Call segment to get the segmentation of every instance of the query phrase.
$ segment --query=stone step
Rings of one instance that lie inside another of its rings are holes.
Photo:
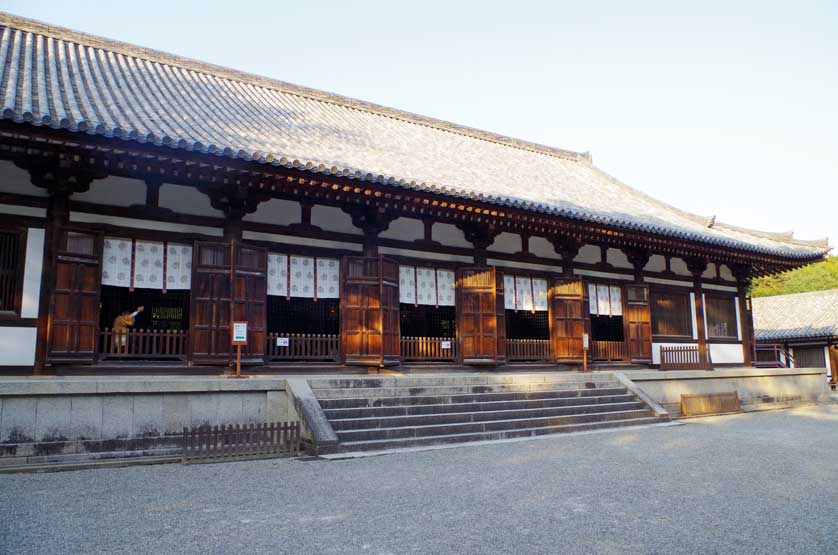
[[[501,374],[497,375],[485,374],[450,375],[400,376],[313,378],[308,380],[309,386],[312,390],[327,389],[350,388],[412,387],[428,387],[436,385],[490,385],[495,384],[581,382],[614,381],[613,375],[609,373],[573,373],[569,372],[561,374],[552,373],[538,374]]]
[[[651,415],[650,411],[646,408],[620,411],[610,411],[560,416],[538,417],[524,419],[494,420],[479,422],[384,428],[378,428],[342,431],[335,430],[340,443],[356,441],[364,441],[457,434],[485,432],[492,432],[525,428],[549,427],[570,424],[576,424],[647,417]]]
[[[635,400],[616,403],[605,403],[547,408],[508,410],[485,410],[481,411],[382,417],[354,418],[329,420],[333,428],[339,436],[341,431],[430,426],[437,425],[449,425],[508,420],[523,420],[537,418],[545,418],[569,415],[578,415],[595,413],[618,412],[633,410],[641,410],[645,408],[642,402]]]
[[[578,432],[612,428],[648,425],[666,422],[667,419],[653,416],[616,420],[546,426],[487,432],[461,433],[431,436],[420,436],[407,438],[354,441],[339,444],[335,450],[342,453],[377,451],[381,450],[440,445],[459,443],[532,437],[550,434]]]
[[[495,400],[482,402],[476,401],[471,402],[428,404],[381,406],[371,406],[325,409],[324,413],[329,420],[357,418],[385,417],[482,411],[535,409],[607,403],[615,403],[632,401],[636,399],[633,394],[626,394],[565,396],[556,398],[515,400]],[[593,390],[593,394],[603,390]]]
[[[402,396],[350,397],[334,399],[317,399],[324,410],[347,408],[426,405],[471,403],[478,402],[544,400],[609,395],[619,395],[626,394],[626,389],[620,385],[615,387],[603,388],[551,390],[541,391],[475,393],[432,395]]]
[[[468,385],[446,385],[415,387],[410,387],[350,388],[319,389],[312,391],[319,400],[326,400],[346,398],[369,398],[448,395],[511,392],[525,392],[611,388],[620,387],[620,383],[614,379],[606,381],[522,383],[518,384]]]

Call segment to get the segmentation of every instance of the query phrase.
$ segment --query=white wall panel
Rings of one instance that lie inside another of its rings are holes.
[[[432,239],[439,242],[443,245],[469,248],[473,246],[470,242],[466,240],[464,232],[452,224],[442,223],[435,223],[432,227]]]
[[[70,212],[70,222],[96,223],[107,224],[128,228],[146,229],[152,229],[158,231],[166,231],[176,233],[194,233],[212,236],[223,236],[223,229],[210,227],[166,222],[109,216],[98,214],[79,212]]]
[[[353,234],[361,235],[363,231],[353,225],[351,216],[339,208],[330,206],[318,205],[312,206],[311,217],[311,223],[325,230]]]
[[[672,257],[670,263],[671,271],[677,275],[688,276],[692,276],[684,260],[677,257]]]
[[[559,257],[550,241],[543,237],[530,237],[529,246],[529,251],[536,256],[547,258],[557,258]]]
[[[718,344],[710,343],[708,345],[713,365],[714,364],[744,364],[744,355],[743,348],[741,343],[729,344]]]
[[[147,185],[141,180],[112,176],[106,178],[92,181],[88,191],[83,193],[74,193],[70,199],[77,201],[116,206],[145,205]]]
[[[622,250],[614,248],[609,248],[607,251],[607,262],[615,267],[622,268],[633,268],[633,265],[629,261],[626,255]]]
[[[243,217],[243,221],[250,222],[255,222],[279,225],[288,225],[302,222],[302,209],[300,203],[287,200],[274,198],[259,204],[256,211]]]
[[[652,342],[652,364],[660,364],[660,347],[664,346],[667,347],[678,347],[697,346],[697,343],[658,343]]]
[[[12,161],[0,161],[0,192],[18,194],[41,197],[47,197],[48,193],[46,189],[36,186],[31,183],[30,177],[28,171],[18,167]]]
[[[734,281],[737,279],[733,275],[729,267],[724,264],[719,267],[719,277],[726,281]]]
[[[46,209],[44,208],[7,204],[0,204],[0,213],[43,218],[46,216]]]
[[[579,251],[577,255],[574,259],[575,262],[590,263],[596,263],[601,262],[601,250],[599,246],[593,245],[584,245]]]
[[[163,184],[159,191],[159,207],[170,209],[177,213],[215,217],[224,217],[223,212],[212,207],[209,196],[192,187],[168,184]]]
[[[408,241],[420,240],[424,238],[424,223],[420,220],[412,218],[400,217],[390,223],[388,229],[381,233],[379,237]]]
[[[662,272],[666,270],[666,261],[664,256],[660,255],[652,255],[644,268],[645,271],[654,272]]]
[[[0,327],[0,366],[29,366],[34,365],[37,332],[37,328],[33,327]]]
[[[507,232],[502,232],[497,236],[492,244],[486,249],[489,251],[500,252],[512,254],[520,252],[522,249],[521,235]]]
[[[27,239],[25,259],[23,289],[21,312],[21,318],[38,318],[39,300],[44,252],[45,229],[29,228],[27,232]]]

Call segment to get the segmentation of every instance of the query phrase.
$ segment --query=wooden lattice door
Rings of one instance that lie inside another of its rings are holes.
[[[627,338],[629,354],[633,361],[648,362],[652,361],[651,316],[651,312],[648,286],[642,285],[627,285],[625,289],[626,293],[626,301],[625,328],[627,332]]]
[[[345,363],[351,365],[379,366],[399,364],[400,356],[398,266],[396,262],[382,257],[344,257],[342,261],[342,291],[340,301],[341,323],[341,346]]]
[[[55,259],[55,287],[50,299],[50,315],[47,340],[47,362],[51,364],[71,363],[90,364],[94,362],[97,351],[99,323],[99,304],[101,273],[101,257],[103,241],[101,234],[66,229],[61,231]]]
[[[549,292],[550,300],[549,306],[551,345],[553,357],[558,362],[581,361],[584,356],[583,336],[589,327],[588,320],[588,312],[585,308],[585,289],[582,279],[568,279],[556,278],[551,284]]]
[[[504,306],[503,276],[493,266],[461,268],[457,274],[457,333],[460,346],[460,359],[465,364],[497,364],[505,362],[506,344],[506,336]]]
[[[193,364],[229,364],[231,359],[231,310],[233,294],[233,243],[196,242],[193,251],[193,267],[191,301],[190,334],[190,351]]]
[[[246,245],[236,242],[234,246],[234,261],[231,309],[233,321],[246,321],[248,325],[248,345],[242,349],[242,364],[264,364],[266,341],[267,263],[267,249]]]

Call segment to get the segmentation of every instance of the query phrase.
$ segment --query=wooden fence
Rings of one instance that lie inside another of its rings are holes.
[[[453,361],[457,358],[456,341],[454,338],[438,337],[401,337],[400,342],[401,350],[401,354],[404,361]]]
[[[754,347],[754,354],[752,364],[755,367],[768,368],[788,368],[794,366],[794,360],[790,353],[784,349],[780,344],[756,344]]]
[[[680,408],[681,416],[696,416],[716,414],[722,414],[742,411],[741,403],[737,391],[731,392],[710,393],[702,394],[681,394],[681,399]]]
[[[107,328],[100,332],[100,356],[109,359],[132,359],[185,360],[187,353],[187,332],[182,330],[131,329],[124,331],[118,331]]]
[[[300,422],[279,422],[274,423],[249,424],[241,425],[204,426],[196,428],[183,428],[183,448],[182,463],[192,463],[219,462],[246,459],[273,458],[284,456],[297,456],[300,452]]]
[[[546,339],[506,339],[506,355],[508,360],[513,361],[520,361],[527,360],[534,361],[551,360],[551,353],[550,340]]]
[[[592,360],[607,361],[622,361],[629,360],[627,345],[624,341],[591,341],[591,346],[590,355]]]
[[[709,350],[696,345],[686,345],[682,346],[660,346],[660,370],[712,370],[712,365]]]
[[[268,333],[267,338],[266,352],[268,360],[315,360],[340,362],[340,340],[339,335],[331,334],[296,334]]]

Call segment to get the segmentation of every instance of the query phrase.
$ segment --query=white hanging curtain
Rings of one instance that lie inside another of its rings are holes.
[[[416,267],[416,279],[417,303],[423,305],[437,305],[436,284],[436,273],[434,269],[430,268],[422,268]]]
[[[516,295],[515,276],[504,274],[504,308],[510,310],[516,310]]]
[[[101,281],[102,285],[114,286],[127,288],[131,286],[132,268],[132,256],[133,242],[129,239],[123,239],[106,237],[104,241],[102,271],[102,276]]]
[[[166,289],[171,290],[187,290],[191,289],[192,260],[192,248],[190,245],[171,243],[167,243],[166,247],[167,251],[166,262]]]
[[[317,298],[339,298],[339,262],[337,259],[323,258],[316,258]]]
[[[532,280],[532,284],[534,300],[534,307],[536,311],[548,311],[548,302],[547,281],[546,279],[534,278]]]
[[[610,304],[609,287],[606,285],[597,285],[598,314],[605,316],[610,316]]]
[[[515,276],[515,281],[516,293],[515,297],[516,301],[516,308],[520,310],[530,311],[534,310],[532,282],[531,278],[519,276]]]
[[[290,296],[306,298],[313,298],[315,293],[314,282],[315,278],[314,257],[291,256],[289,281],[290,291]]]
[[[622,306],[621,291],[620,287],[616,286],[610,286],[610,305],[611,315],[616,316],[622,316]]]
[[[288,259],[287,255],[268,253],[267,294],[273,296],[287,296],[288,292]]]
[[[416,276],[414,267],[410,266],[399,266],[399,302],[406,304],[416,304]]]
[[[438,306],[455,306],[455,272],[450,270],[437,270]]]
[[[164,267],[164,246],[163,242],[144,241],[136,240],[134,247],[135,251],[134,260],[133,287],[137,288],[154,289],[163,289],[164,277],[163,279]]]

